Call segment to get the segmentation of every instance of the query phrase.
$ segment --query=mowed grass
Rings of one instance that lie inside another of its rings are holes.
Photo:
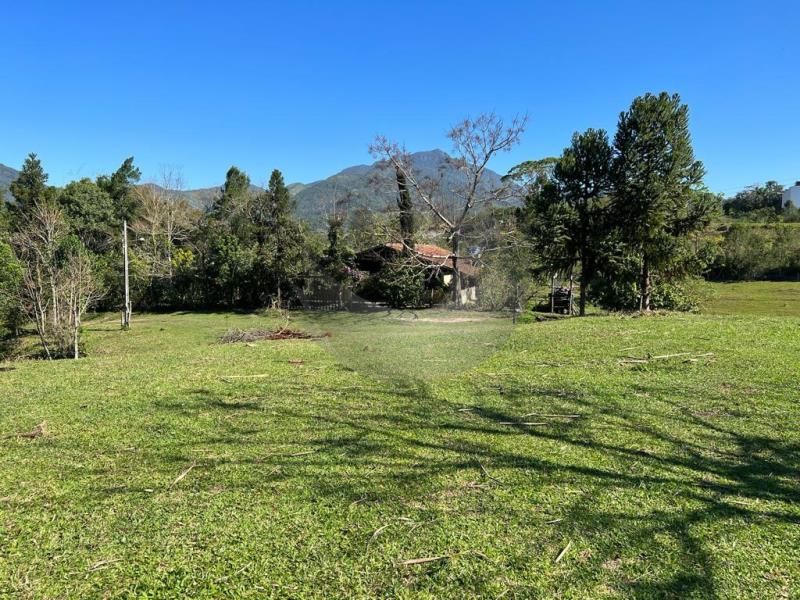
[[[800,317],[800,282],[747,281],[749,282],[719,283],[709,284],[713,292],[713,297],[703,312],[710,314],[730,315],[735,314],[774,316],[787,316]]]
[[[405,365],[400,378],[362,362],[382,336],[396,341],[402,313],[368,325],[358,316],[293,315],[294,326],[333,333],[329,339],[223,344],[217,338],[229,328],[270,327],[281,323],[263,315],[206,314],[138,315],[130,332],[120,332],[115,317],[87,324],[88,358],[76,361],[6,363],[0,377],[0,511],[0,596],[19,598],[153,597],[408,598],[607,598],[792,598],[800,591],[800,416],[799,412],[800,318],[667,315],[644,318],[606,316],[519,325],[503,344],[492,320],[457,338],[464,354],[451,378],[445,361],[440,379]],[[415,342],[426,358],[426,339],[439,340],[454,324],[424,321]],[[339,336],[361,327],[368,341],[327,351]],[[406,331],[396,361],[413,360],[413,334]],[[17,436],[45,420],[50,434],[33,440]]]

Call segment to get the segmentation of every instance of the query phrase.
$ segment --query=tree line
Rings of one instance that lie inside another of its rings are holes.
[[[223,187],[208,212],[192,209],[179,191],[180,182],[174,174],[166,173],[159,184],[139,184],[141,174],[130,157],[112,175],[70,182],[61,189],[47,185],[48,176],[36,155],[30,154],[9,190],[13,201],[3,204],[0,216],[0,334],[13,337],[25,323],[33,324],[46,357],[80,356],[80,319],[91,306],[100,310],[118,309],[122,303],[122,227],[127,224],[130,243],[130,279],[133,304],[139,309],[210,307],[283,306],[294,277],[306,271],[319,253],[317,240],[294,217],[291,197],[279,170],[273,171],[266,189],[253,194],[248,176],[234,166],[228,171]]]
[[[402,258],[369,283],[396,297],[398,305],[417,302],[426,266],[414,262],[415,243],[436,243],[449,248],[454,266],[465,260],[481,266],[480,302],[489,308],[522,307],[541,278],[557,272],[578,280],[580,315],[590,302],[611,309],[691,308],[692,286],[698,276],[720,271],[726,255],[712,224],[723,212],[722,199],[703,186],[704,166],[694,155],[689,128],[689,110],[677,94],[662,93],[639,96],[620,114],[613,138],[601,128],[577,132],[559,156],[527,161],[513,167],[498,186],[486,184],[488,161],[519,144],[527,124],[525,117],[506,121],[491,113],[463,120],[448,132],[456,178],[423,178],[416,171],[405,148],[380,135],[369,148],[387,174],[381,185],[390,185],[397,192],[397,204],[379,213],[345,205],[330,215],[327,234],[313,230],[295,217],[292,197],[279,170],[273,170],[266,189],[253,188],[248,174],[232,166],[211,206],[201,211],[187,204],[178,173],[166,171],[157,183],[144,183],[131,156],[113,173],[53,187],[37,155],[30,154],[9,190],[12,201],[0,204],[0,336],[11,337],[31,323],[47,357],[80,356],[80,322],[87,309],[118,310],[123,304],[122,250],[123,224],[128,227],[131,297],[136,309],[287,307],[297,301],[298,281],[315,274],[355,288],[366,285],[355,260],[356,251],[392,240],[404,247]],[[459,305],[461,282],[458,267],[445,292]],[[760,206],[767,201],[760,196],[749,204]]]
[[[620,114],[613,141],[603,129],[591,129],[573,134],[571,143],[559,156],[521,163],[508,176],[522,182],[528,192],[518,218],[533,246],[541,270],[574,274],[580,285],[579,313],[584,315],[589,300],[608,308],[650,310],[653,306],[683,309],[686,280],[705,271],[710,259],[704,238],[707,228],[720,211],[721,199],[707,190],[703,183],[704,166],[694,155],[689,128],[689,110],[677,94],[661,93],[637,97],[628,109]]]

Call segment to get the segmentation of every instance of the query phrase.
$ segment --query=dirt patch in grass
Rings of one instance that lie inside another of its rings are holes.
[[[486,318],[468,317],[429,317],[427,318],[422,318],[412,319],[404,318],[400,320],[410,320],[415,322],[432,323],[455,323],[478,322],[486,321]]]
[[[300,330],[296,330],[288,328],[282,328],[274,330],[254,329],[249,329],[245,330],[236,328],[226,332],[221,338],[221,343],[232,343],[251,342],[267,340],[311,339],[311,334]]]

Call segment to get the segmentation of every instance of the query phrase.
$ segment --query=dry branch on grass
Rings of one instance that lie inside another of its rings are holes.
[[[254,329],[243,330],[235,328],[226,332],[221,338],[222,343],[239,343],[243,342],[247,343],[265,340],[312,339],[311,334],[303,331],[286,328],[282,328],[274,330]]]
[[[3,436],[4,439],[13,438],[17,437],[20,438],[34,439],[39,437],[43,437],[48,435],[46,421],[43,421],[35,427],[29,432],[10,434]]]
[[[697,362],[702,358],[710,358],[714,357],[714,353],[710,352],[698,354],[692,356],[693,353],[689,352],[682,352],[678,353],[652,356],[648,355],[644,357],[636,357],[630,356],[619,359],[618,364],[622,365],[633,364],[646,364],[656,360],[663,360],[682,357],[688,357],[683,360],[684,363],[692,363]]]
[[[485,477],[501,485],[505,484],[500,480],[490,474],[484,465],[479,461],[478,464],[480,468],[480,469]]]
[[[185,478],[188,474],[196,465],[196,461],[193,461],[190,466],[180,473],[176,479],[170,484],[169,488],[172,488]]]
[[[442,556],[425,557],[406,560],[399,563],[403,566],[408,566],[413,565],[422,564],[444,560],[450,559],[453,555],[440,555]]]
[[[555,563],[559,563],[564,557],[572,546],[572,542],[570,540],[567,544],[561,551],[558,555],[555,560]]]
[[[123,559],[120,558],[116,558],[112,559],[103,560],[99,561],[90,567],[87,571],[92,572],[105,568],[114,563],[119,562]]]
[[[459,552],[452,554],[417,558],[405,560],[398,563],[402,566],[409,566],[441,561],[465,555],[475,555],[485,560],[489,560],[485,554],[476,550],[467,550],[462,552]]]
[[[315,450],[309,450],[307,451],[298,452],[286,455],[284,456],[295,457],[303,456],[311,454],[315,452]]]
[[[523,415],[519,418],[524,418],[532,416],[536,416],[546,418],[563,418],[576,419],[581,417],[583,415],[577,414],[557,414],[541,413],[533,412]]]

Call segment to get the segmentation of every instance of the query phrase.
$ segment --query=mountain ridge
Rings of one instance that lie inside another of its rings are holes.
[[[375,210],[380,210],[394,204],[397,193],[393,170],[386,168],[382,160],[369,164],[351,165],[326,178],[308,183],[293,182],[287,186],[296,204],[295,212],[298,217],[307,220],[313,225],[320,225],[324,223],[326,215],[333,211],[334,205],[352,207],[362,206]],[[415,152],[410,155],[411,164],[421,179],[438,179],[444,189],[449,189],[458,184],[463,176],[453,164],[448,154],[439,149]],[[207,210],[220,192],[222,185],[181,191],[180,193],[194,209]],[[20,174],[16,169],[0,164],[0,189],[5,189]],[[501,176],[488,168],[484,173],[484,187],[493,188],[500,185]],[[264,189],[251,184],[250,191],[258,194]]]

